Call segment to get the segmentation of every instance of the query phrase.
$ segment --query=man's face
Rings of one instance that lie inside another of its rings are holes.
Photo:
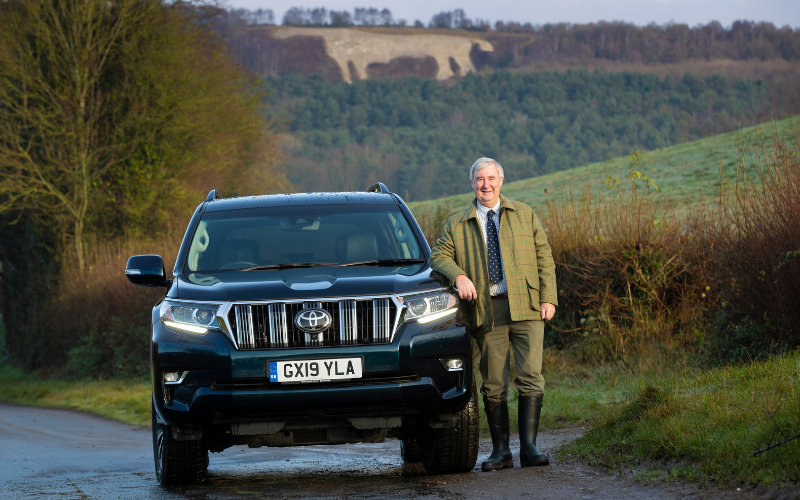
[[[494,207],[499,199],[500,191],[503,181],[499,174],[496,164],[492,164],[474,173],[475,177],[472,184],[475,194],[479,202],[484,206],[489,208]]]

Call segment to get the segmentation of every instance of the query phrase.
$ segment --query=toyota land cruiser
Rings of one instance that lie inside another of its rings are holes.
[[[251,447],[383,442],[387,438],[399,438],[404,462],[421,462],[428,474],[466,472],[475,466],[478,449],[478,408],[472,361],[472,342],[465,328],[454,321],[459,298],[448,282],[429,268],[430,251],[422,232],[403,200],[378,182],[366,192],[287,194],[223,199],[213,190],[195,211],[182,242],[171,277],[166,274],[162,258],[157,255],[132,256],[125,271],[131,284],[167,288],[164,298],[153,308],[151,350],[153,448],[157,480],[164,485],[204,482],[207,474],[209,452],[220,452],[237,444]]]

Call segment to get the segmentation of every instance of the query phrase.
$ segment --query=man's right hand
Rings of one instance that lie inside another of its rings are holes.
[[[477,293],[474,285],[472,281],[465,275],[459,275],[454,279],[454,284],[458,291],[460,298],[464,300],[473,300],[477,299]]]

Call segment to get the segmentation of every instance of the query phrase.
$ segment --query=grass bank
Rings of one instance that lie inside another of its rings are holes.
[[[6,366],[0,368],[0,401],[15,404],[78,410],[114,419],[128,424],[149,426],[151,421],[150,398],[150,381],[145,379],[133,380],[58,380],[41,378],[34,374],[25,374],[20,370]]]
[[[658,198],[678,206],[693,206],[703,202],[716,202],[720,188],[720,173],[723,178],[735,181],[737,177],[737,162],[740,139],[745,147],[744,154],[748,159],[761,149],[763,155],[771,150],[770,139],[773,129],[766,116],[764,126],[745,127],[737,131],[644,152],[644,159],[639,168],[658,184]],[[502,189],[503,194],[510,199],[522,201],[541,213],[547,205],[546,188],[552,194],[571,187],[583,185],[589,180],[600,185],[610,176],[627,181],[631,168],[631,161],[627,155],[602,162],[594,163],[546,175],[518,180],[512,170],[505,172],[508,177]],[[463,183],[464,194],[451,196],[427,201],[409,203],[409,207],[417,215],[435,212],[440,205],[452,211],[467,206],[474,198],[465,172]],[[778,137],[791,137],[793,128],[800,127],[800,114],[774,121],[774,131]],[[750,173],[757,180],[757,167],[752,165]],[[762,142],[762,133],[766,140]]]
[[[637,384],[638,390],[621,402],[609,405],[598,412],[593,427],[583,436],[560,452],[614,469],[631,468],[642,478],[683,479],[703,482],[710,479],[724,485],[733,482],[749,482],[766,485],[800,486],[800,439],[794,439],[769,450],[754,454],[758,451],[800,434],[800,352],[761,362],[674,377],[668,374],[663,377],[641,379]]]

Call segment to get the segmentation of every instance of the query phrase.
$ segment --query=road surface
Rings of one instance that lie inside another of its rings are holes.
[[[153,467],[151,432],[148,427],[137,427],[78,412],[0,404],[0,498],[18,499],[33,498],[78,499],[196,499],[277,498],[420,499],[433,498],[456,499],[599,499],[738,498],[765,498],[764,491],[699,489],[693,485],[656,483],[648,486],[606,471],[578,463],[565,463],[553,458],[551,466],[520,469],[517,455],[514,469],[488,473],[480,473],[479,464],[491,451],[491,441],[482,439],[478,465],[472,473],[441,476],[426,476],[420,465],[404,466],[400,458],[399,441],[391,440],[378,444],[249,449],[235,446],[219,454],[211,454],[208,484],[184,488],[162,488],[156,483]],[[548,452],[579,435],[580,429],[544,432],[540,436],[541,447]],[[512,449],[518,449],[518,440],[512,440]]]

